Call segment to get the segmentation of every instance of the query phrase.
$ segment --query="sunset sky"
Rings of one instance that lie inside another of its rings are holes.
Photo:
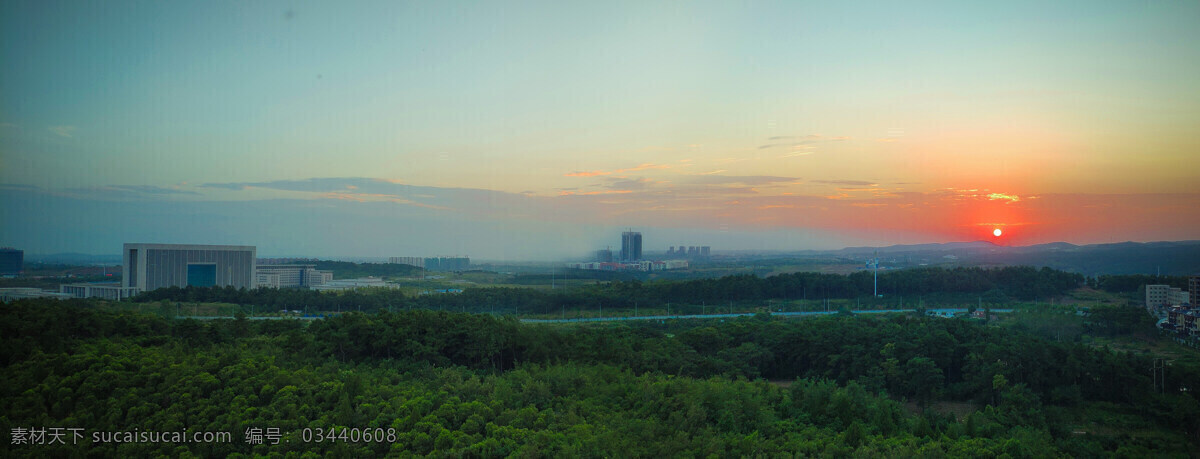
[[[0,244],[37,252],[119,253],[121,242],[255,244],[263,256],[408,256],[467,255],[483,259],[548,259],[577,256],[619,241],[623,227],[643,231],[647,251],[682,244],[727,249],[826,249],[846,246],[984,240],[1011,245],[1200,239],[1200,1],[969,2],[84,2],[2,1],[0,14]]]

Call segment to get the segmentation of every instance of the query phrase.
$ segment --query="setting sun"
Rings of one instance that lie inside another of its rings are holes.
[[[993,234],[996,238],[997,237],[1001,236],[1002,232],[1002,230],[998,228],[996,228],[995,230],[994,228]]]

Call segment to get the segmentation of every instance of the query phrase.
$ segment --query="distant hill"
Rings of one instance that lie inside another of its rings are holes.
[[[998,266],[1024,265],[1042,266],[1089,275],[1112,274],[1138,274],[1189,275],[1200,274],[1200,241],[1126,242],[1107,244],[1078,245],[1062,242],[1016,247],[1000,246],[987,241],[973,241],[933,244],[897,245],[885,247],[852,247],[825,253],[858,259],[869,258],[878,252],[882,264],[897,267],[907,267],[925,265]]]
[[[24,258],[26,263],[37,263],[79,265],[108,264],[120,264],[122,261],[122,256],[118,254],[114,255],[98,255],[78,253],[34,254],[26,253]]]
[[[974,241],[968,242],[932,243],[926,244],[904,245],[896,245],[884,247],[849,247],[836,251],[841,253],[852,254],[895,253],[929,251],[970,250],[993,249],[1002,247],[987,241]]]

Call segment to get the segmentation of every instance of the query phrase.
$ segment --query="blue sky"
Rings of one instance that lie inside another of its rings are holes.
[[[1197,238],[1199,191],[1192,168],[1200,143],[1193,130],[1200,124],[1200,5],[1194,2],[914,2],[686,2],[427,2],[12,2],[0,6],[0,203],[0,244],[26,247],[30,252],[73,251],[108,254],[130,241],[254,243],[267,255],[423,255],[456,254],[510,258],[567,256],[614,242],[612,232],[631,225],[648,233],[648,250],[684,243],[729,248],[809,248],[972,239],[1003,225],[1013,244]],[[106,208],[113,220],[101,229],[67,215]],[[1097,229],[1118,214],[1133,218]],[[129,222],[154,220],[153,231]]]

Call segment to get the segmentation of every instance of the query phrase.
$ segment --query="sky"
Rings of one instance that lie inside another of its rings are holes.
[[[1004,245],[1200,239],[1200,27],[1200,3],[1192,1],[972,2],[68,2],[0,1],[0,244],[36,253],[117,253],[123,242],[254,244],[261,256],[464,256],[503,260],[572,258],[619,242],[623,229],[642,231],[647,252],[679,245],[710,245],[715,250],[796,250],[986,239]]]

